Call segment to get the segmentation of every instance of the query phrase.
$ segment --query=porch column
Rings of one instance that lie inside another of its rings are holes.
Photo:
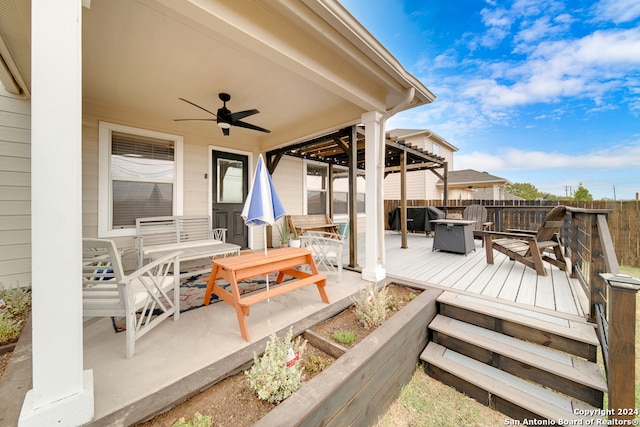
[[[365,205],[366,213],[366,241],[365,266],[362,272],[363,280],[378,282],[386,277],[386,272],[382,265],[382,261],[384,220],[381,207],[384,203],[382,186],[384,170],[384,147],[383,116],[381,112],[373,111],[362,114],[362,122],[365,127],[365,155],[366,195]]]
[[[82,300],[81,292],[82,214],[82,58],[81,54],[82,28],[82,0],[32,0],[32,103],[31,159],[32,275],[32,389],[27,392],[19,419],[19,426],[81,425],[93,419],[94,409],[92,371],[83,371]]]

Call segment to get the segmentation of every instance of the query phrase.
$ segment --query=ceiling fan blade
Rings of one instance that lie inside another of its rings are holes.
[[[216,116],[216,114],[186,99],[182,98],[178,98],[178,99],[196,107],[214,116]]]
[[[212,118],[208,119],[174,119],[174,121],[215,121],[218,119]]]
[[[235,126],[250,129],[267,133],[270,133],[271,131],[255,125],[240,121],[236,121],[231,123],[232,126]]]
[[[252,115],[258,114],[260,112],[256,109],[250,109],[252,110],[247,110],[230,114],[230,118],[232,122],[237,121]]]

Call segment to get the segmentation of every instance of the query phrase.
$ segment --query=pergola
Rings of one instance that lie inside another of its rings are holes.
[[[333,179],[336,166],[348,168],[349,212],[357,212],[357,191],[356,182],[358,174],[362,174],[365,169],[365,136],[364,131],[361,127],[354,125],[340,130],[289,146],[266,152],[266,163],[269,171],[272,175],[284,155],[326,163],[329,165],[329,200],[333,200]],[[407,248],[406,207],[406,171],[430,170],[444,182],[443,202],[446,206],[448,198],[448,181],[447,176],[448,166],[445,158],[433,154],[415,146],[405,144],[403,140],[395,140],[385,139],[384,170],[385,176],[391,173],[401,173],[401,215],[402,247]],[[349,214],[349,225],[351,232],[349,236],[350,257],[349,267],[357,267],[357,217]],[[329,214],[333,217],[332,204],[329,203]],[[379,209],[383,209],[382,204]]]

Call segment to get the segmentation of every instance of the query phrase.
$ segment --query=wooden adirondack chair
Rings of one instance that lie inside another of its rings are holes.
[[[178,276],[173,271],[179,252],[168,254],[149,263],[128,275],[124,274],[120,257],[113,240],[94,239],[84,238],[83,243],[82,282],[83,308],[83,316],[87,318],[121,316],[126,318],[126,358],[131,358],[135,351],[135,341],[144,335],[163,320],[172,315],[176,321],[179,317],[179,292],[180,282]],[[173,288],[173,300],[166,292]]]
[[[484,231],[489,231],[491,226],[494,223],[486,220],[488,215],[487,210],[484,206],[476,204],[472,204],[465,208],[462,215],[464,220],[471,220],[476,221],[472,226],[473,231],[474,239],[481,239],[483,242],[484,247]]]
[[[518,261],[535,270],[538,275],[547,275],[543,263],[543,259],[563,270],[567,269],[566,263],[559,240],[559,229],[563,226],[566,207],[558,206],[548,212],[539,230],[533,231],[500,232],[484,231],[484,237],[487,263],[493,264],[493,249],[505,254],[511,259]],[[555,258],[551,257],[546,253],[553,249]]]

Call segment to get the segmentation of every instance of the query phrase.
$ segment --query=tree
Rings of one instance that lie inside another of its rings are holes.
[[[588,190],[584,187],[583,187],[582,183],[579,183],[578,189],[575,191],[574,196],[574,200],[579,201],[592,201],[593,197]]]
[[[520,197],[526,200],[534,200],[538,198],[543,198],[544,194],[538,190],[535,186],[529,183],[516,183],[512,184],[508,184],[505,189],[506,192],[515,196]]]

